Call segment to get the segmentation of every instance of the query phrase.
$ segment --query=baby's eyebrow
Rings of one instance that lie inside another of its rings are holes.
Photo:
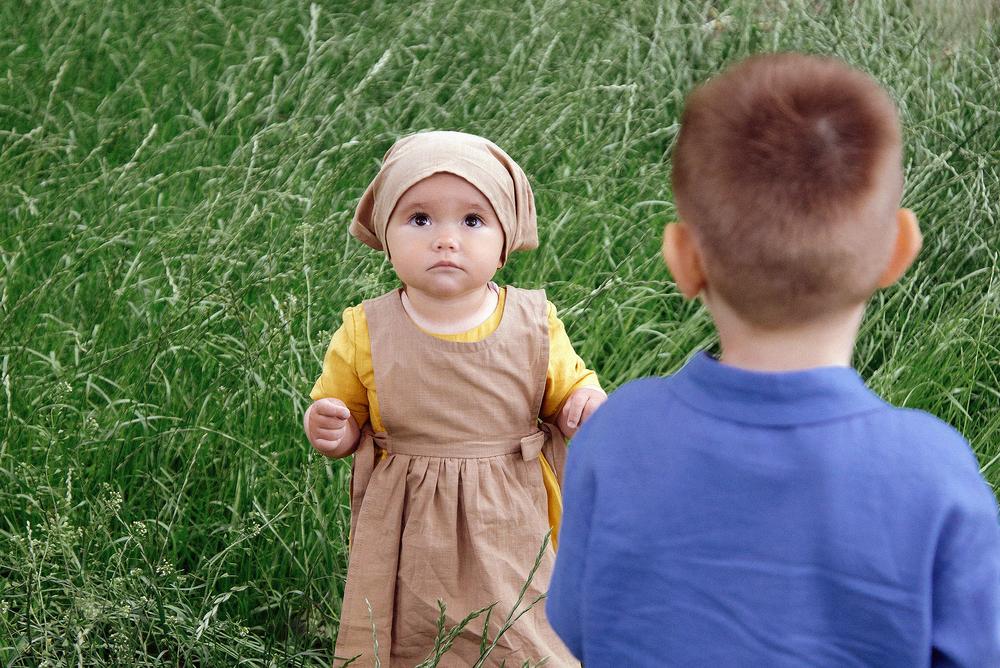
[[[404,204],[400,208],[405,211],[426,210],[432,206],[429,203],[421,201],[409,202]],[[463,207],[473,211],[487,213],[492,212],[492,207],[488,206],[484,206],[475,202],[468,201],[466,202],[460,202]]]
[[[492,214],[492,207],[484,206],[477,203],[471,202],[463,202],[462,204],[466,210],[480,214]]]

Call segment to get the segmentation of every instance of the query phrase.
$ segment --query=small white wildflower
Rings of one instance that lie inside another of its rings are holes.
[[[261,531],[261,525],[255,521],[250,521],[244,528],[243,532],[246,537],[255,537],[259,535]]]
[[[59,381],[53,390],[53,397],[56,401],[60,401],[70,394],[72,390],[72,386],[66,381]]]
[[[84,618],[90,621],[97,620],[101,613],[101,610],[98,604],[93,600],[89,598],[85,598],[80,604],[80,608]]]
[[[174,574],[176,572],[173,565],[169,562],[164,560],[157,565],[155,570],[158,577],[167,577]]]
[[[102,483],[103,497],[103,502],[111,513],[116,514],[120,509],[123,503],[123,496],[119,491],[114,489],[107,483]]]

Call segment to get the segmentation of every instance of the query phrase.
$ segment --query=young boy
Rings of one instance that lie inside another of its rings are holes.
[[[754,57],[726,71],[689,96],[673,160],[673,184],[680,222],[666,226],[663,255],[684,297],[701,297],[717,325],[722,353],[718,360],[700,352],[672,377],[643,379],[621,387],[579,432],[571,447],[564,491],[565,513],[547,607],[550,623],[585,666],[1000,666],[1000,544],[995,501],[965,440],[950,427],[926,413],[889,406],[865,387],[850,361],[865,302],[875,290],[895,283],[918,253],[922,238],[912,212],[897,208],[902,192],[901,141],[896,109],[885,91],[867,76],[833,59],[787,54]]]

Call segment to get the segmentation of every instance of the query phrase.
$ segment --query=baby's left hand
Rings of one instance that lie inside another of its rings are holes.
[[[566,437],[572,437],[576,431],[606,399],[607,395],[599,389],[587,387],[581,387],[571,393],[557,417],[556,424]]]

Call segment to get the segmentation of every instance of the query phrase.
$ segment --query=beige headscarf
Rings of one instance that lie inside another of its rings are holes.
[[[498,217],[505,236],[504,263],[511,251],[532,249],[538,246],[536,218],[533,194],[525,174],[518,164],[493,142],[478,136],[454,131],[433,131],[413,134],[397,140],[384,156],[381,169],[362,196],[349,230],[352,235],[376,250],[386,250],[386,231],[389,219],[398,201],[407,190],[420,181],[436,173],[447,172],[463,178],[480,190],[489,201]]]

